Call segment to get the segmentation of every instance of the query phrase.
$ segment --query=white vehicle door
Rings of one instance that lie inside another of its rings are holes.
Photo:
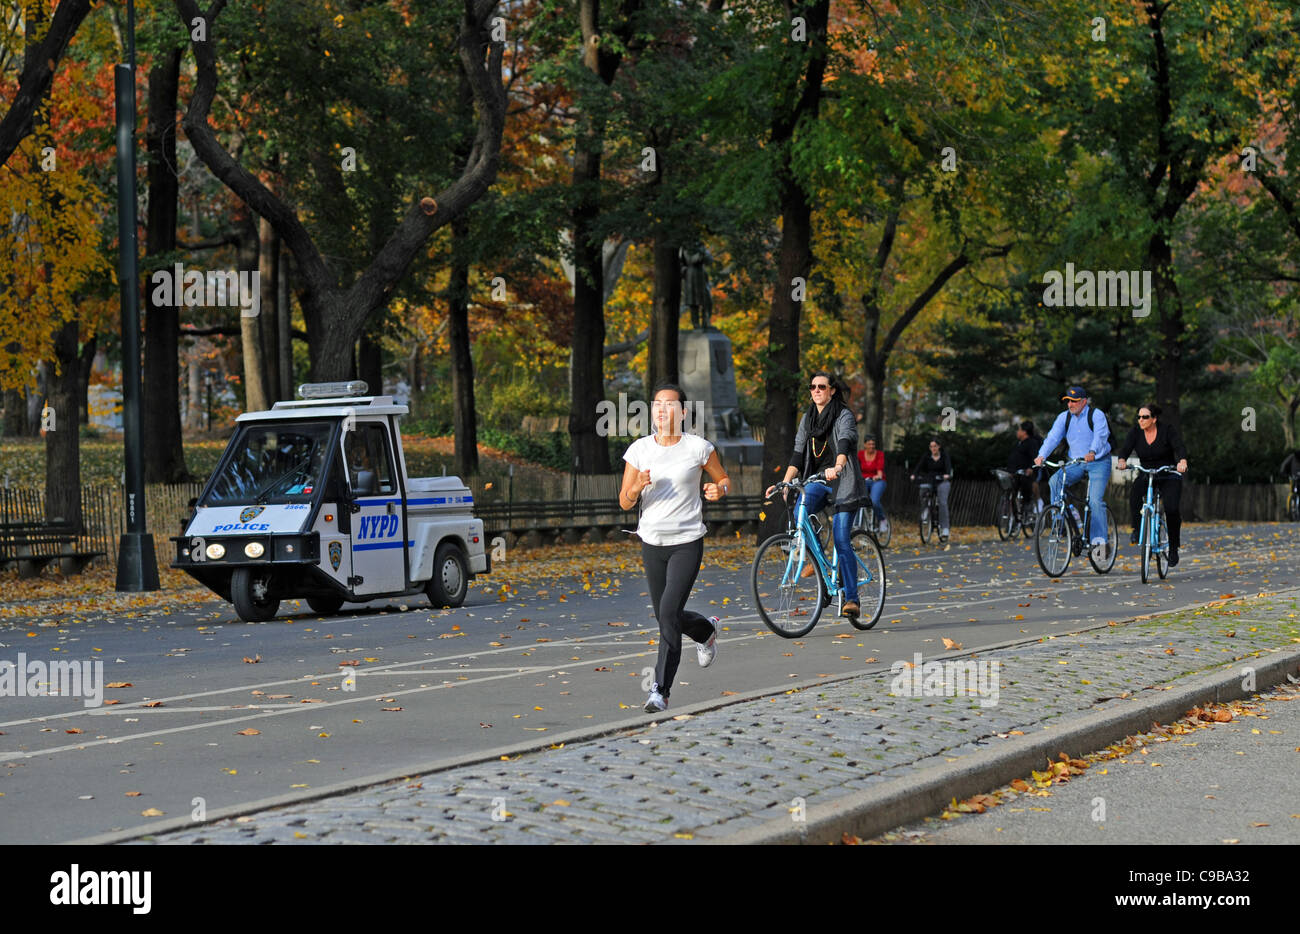
[[[344,451],[350,492],[356,509],[351,516],[352,593],[358,595],[403,592],[406,587],[407,538],[391,440],[387,424],[381,420],[365,421],[358,419],[352,432],[345,432]]]

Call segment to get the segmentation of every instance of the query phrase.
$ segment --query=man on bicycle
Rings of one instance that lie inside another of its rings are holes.
[[[1063,397],[1067,410],[1058,416],[1039,449],[1033,465],[1040,466],[1046,458],[1064,439],[1070,459],[1083,459],[1085,463],[1063,468],[1051,476],[1050,485],[1053,502],[1064,496],[1064,486],[1076,484],[1085,474],[1089,479],[1090,538],[1096,563],[1106,562],[1107,526],[1105,519],[1104,495],[1111,473],[1109,430],[1108,422],[1103,412],[1093,409],[1083,386],[1071,386]]]

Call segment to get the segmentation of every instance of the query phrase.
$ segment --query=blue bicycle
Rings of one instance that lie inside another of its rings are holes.
[[[799,638],[812,630],[834,594],[836,609],[841,611],[844,597],[839,581],[838,553],[831,541],[824,550],[802,494],[806,486],[814,482],[826,482],[820,472],[804,481],[795,480],[775,484],[774,494],[792,490],[799,494],[797,504],[786,531],[771,536],[759,546],[752,566],[751,585],[759,615],[770,630],[785,638]],[[886,578],[882,552],[874,537],[860,528],[851,532],[850,541],[854,557],[860,610],[858,617],[848,617],[852,625],[861,630],[873,629],[882,614],[886,590]]]
[[[1151,562],[1154,556],[1159,577],[1163,580],[1167,575],[1169,550],[1166,531],[1166,524],[1161,497],[1154,481],[1157,475],[1166,474],[1182,479],[1175,467],[1167,465],[1156,468],[1146,468],[1132,464],[1130,469],[1149,476],[1144,504],[1141,508],[1141,516],[1138,545],[1141,550],[1141,581],[1146,584],[1150,577]]]

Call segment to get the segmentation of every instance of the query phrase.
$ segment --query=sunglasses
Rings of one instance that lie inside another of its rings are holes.
[[[826,391],[831,388],[829,384],[810,384],[810,391]]]
[[[1142,414],[1138,413],[1137,418],[1140,420],[1149,420],[1153,418],[1153,416],[1146,414]]]

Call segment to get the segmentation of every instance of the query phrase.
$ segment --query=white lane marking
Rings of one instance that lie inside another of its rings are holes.
[[[310,705],[299,704],[283,705],[286,709],[167,729],[32,751],[0,751],[0,758],[21,756],[26,758],[100,745],[117,743],[159,735],[201,729],[266,716],[297,712],[316,713],[327,708],[364,701],[430,691],[558,670],[575,665],[571,659],[553,665],[531,667],[527,669],[494,669],[508,672],[484,677],[472,677],[440,684],[394,691],[386,690],[374,695],[344,698]],[[217,707],[132,708],[128,704],[107,709],[101,708],[78,711],[71,714],[52,715],[13,722],[15,726],[59,719],[72,719],[78,716],[108,716],[128,713],[203,712],[242,710],[268,710],[270,705],[248,705]],[[577,663],[616,661],[657,655],[658,647],[654,646],[641,651],[589,659]],[[353,669],[355,675],[394,674],[415,675],[425,673],[417,671],[399,672],[381,670]],[[744,635],[718,640],[724,643],[733,643],[755,639],[757,635]],[[459,675],[477,673],[476,669],[454,669],[448,672]],[[170,699],[174,701],[204,695],[183,695]]]

